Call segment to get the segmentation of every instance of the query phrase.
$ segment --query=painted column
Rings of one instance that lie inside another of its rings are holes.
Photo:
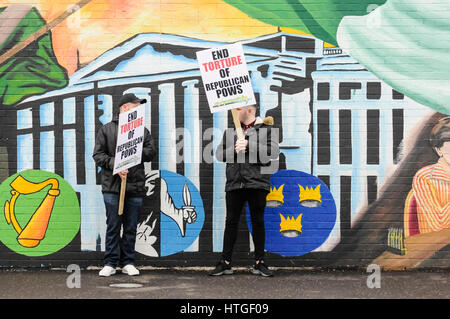
[[[381,188],[389,172],[393,165],[393,141],[392,118],[392,108],[381,107],[380,112],[380,149],[379,153],[380,159],[378,185],[378,189]]]
[[[54,172],[55,148],[55,138],[54,131],[40,131],[40,169],[47,171]],[[39,111],[40,125],[41,127],[50,126],[54,125],[54,113],[55,111],[53,102],[40,105],[40,113]]]
[[[17,140],[17,172],[33,168],[33,134],[25,134],[23,135],[18,135]]]
[[[308,131],[311,120],[311,114],[309,108],[309,104],[311,97],[308,89],[294,95],[282,94],[282,103],[283,141],[280,146],[291,147],[295,147],[292,149],[283,149],[282,151],[286,158],[286,165],[287,169],[291,169],[311,173],[311,135]]]
[[[317,81],[315,81],[314,90],[313,114],[312,112],[313,120],[313,134],[314,138],[313,153],[313,171],[311,174],[317,177],[320,175],[329,175],[330,183],[330,191],[332,194],[336,204],[336,223],[327,240],[319,247],[314,250],[314,252],[325,251],[331,251],[340,241],[340,214],[339,216],[340,207],[338,194],[340,189],[339,184],[340,182],[338,174],[332,172],[331,165],[318,165],[318,116],[318,109],[324,109],[332,107],[332,103],[329,101],[317,101]],[[332,112],[330,108],[330,153],[330,161],[336,161],[336,155],[331,153],[336,152],[335,144],[331,144],[336,142],[335,137],[331,135],[333,131],[336,122],[336,112]],[[332,86],[330,82],[330,90]],[[334,169],[337,169],[336,165]]]
[[[341,189],[340,184],[339,143],[339,110],[333,108],[333,102],[337,102],[339,95],[339,82],[331,79],[330,84],[330,99],[329,104],[330,108],[329,112],[330,112],[329,118],[330,124],[329,128],[330,136],[330,164],[329,175],[330,191],[334,199],[336,206],[336,223],[328,238],[321,247],[320,247],[315,251],[327,250],[331,250],[339,243],[341,238],[340,221],[340,193]]]
[[[158,89],[160,90],[159,111],[159,148],[158,146],[159,154],[159,164],[160,170],[166,170],[176,172],[176,139],[175,134],[176,130],[175,113],[175,83],[166,83],[159,85]]]
[[[103,114],[99,117],[99,121],[104,125],[110,122],[113,118],[113,99],[111,95],[101,94],[100,93],[97,97],[98,102],[98,106],[97,106],[99,110],[102,110]]]
[[[220,162],[214,157],[213,172],[214,170],[213,201],[213,252],[221,252],[223,247],[223,239],[225,224],[226,213],[225,194],[225,189],[226,177],[225,173],[226,163]],[[213,138],[213,146],[214,154],[223,137],[223,133],[228,126],[228,112],[217,112],[213,114],[213,126],[215,130]]]
[[[183,81],[182,85],[184,88],[184,139],[184,167],[185,177],[189,179],[195,186],[200,191],[200,178],[201,146],[201,129],[199,115],[199,96],[198,90],[195,86],[199,80]],[[199,247],[198,237],[186,251],[187,252],[193,252],[198,251]]]
[[[77,181],[77,169],[76,152],[73,150],[76,150],[76,136],[75,129],[68,130],[63,130],[63,146],[64,174],[64,178],[68,183],[72,185],[76,185]],[[75,114],[76,110],[76,101],[75,97],[71,97],[63,100],[63,125],[75,124],[76,122]]]
[[[81,210],[82,214],[81,223],[81,251],[95,251],[97,248],[97,241],[100,236],[101,250],[104,251],[105,245],[104,241],[106,230],[106,217],[102,193],[101,192],[101,185],[96,185],[96,166],[92,157],[92,153],[95,145],[95,96],[91,95],[84,98],[84,121],[85,143],[85,155],[84,153],[85,162],[86,184],[76,187],[77,191],[81,192]]]
[[[351,226],[353,227],[355,223],[359,218],[359,214],[363,208],[367,205],[367,173],[365,168],[367,163],[367,110],[355,109],[350,112],[352,112],[351,124],[352,130],[351,134],[352,142],[352,168],[351,191]]]

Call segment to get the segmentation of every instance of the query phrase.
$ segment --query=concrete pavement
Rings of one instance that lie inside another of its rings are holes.
[[[59,298],[66,299],[230,299],[362,299],[370,298],[383,299],[450,299],[450,270],[384,272],[345,270],[325,270],[319,271],[300,269],[275,269],[275,277],[265,278],[251,274],[248,267],[235,269],[235,274],[217,277],[207,276],[208,268],[194,269],[163,269],[141,268],[141,276],[132,277],[121,273],[106,278],[97,276],[99,269],[81,270],[75,269],[43,270],[0,270],[0,299],[38,299],[42,298],[49,299]],[[118,284],[134,284],[137,288],[123,288],[113,287]]]

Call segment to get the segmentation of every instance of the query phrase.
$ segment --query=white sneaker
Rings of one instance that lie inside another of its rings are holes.
[[[122,273],[127,274],[130,276],[135,276],[140,274],[139,270],[133,265],[132,264],[128,264],[122,268]]]
[[[108,277],[115,274],[116,272],[115,268],[114,268],[110,266],[104,266],[102,270],[99,272],[99,276],[106,277]]]

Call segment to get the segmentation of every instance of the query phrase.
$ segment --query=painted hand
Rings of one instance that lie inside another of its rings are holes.
[[[197,215],[195,210],[193,206],[183,206],[182,208],[183,216],[183,220],[187,222],[189,224],[194,223],[197,219]]]

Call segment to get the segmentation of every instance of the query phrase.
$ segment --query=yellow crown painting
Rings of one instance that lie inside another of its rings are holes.
[[[288,237],[296,237],[300,235],[302,231],[301,219],[303,214],[301,214],[296,218],[288,216],[286,219],[281,213],[280,215],[281,220],[280,225],[280,231],[283,236]]]
[[[304,189],[301,185],[298,185],[300,190],[299,197],[299,201],[302,206],[315,207],[319,206],[321,202],[321,197],[320,186],[322,185],[318,184],[315,188],[306,186]]]
[[[284,204],[284,200],[283,189],[285,185],[283,183],[278,189],[274,186],[273,188],[270,188],[270,193],[267,195],[266,200],[267,204],[265,204],[269,207],[278,207]]]

